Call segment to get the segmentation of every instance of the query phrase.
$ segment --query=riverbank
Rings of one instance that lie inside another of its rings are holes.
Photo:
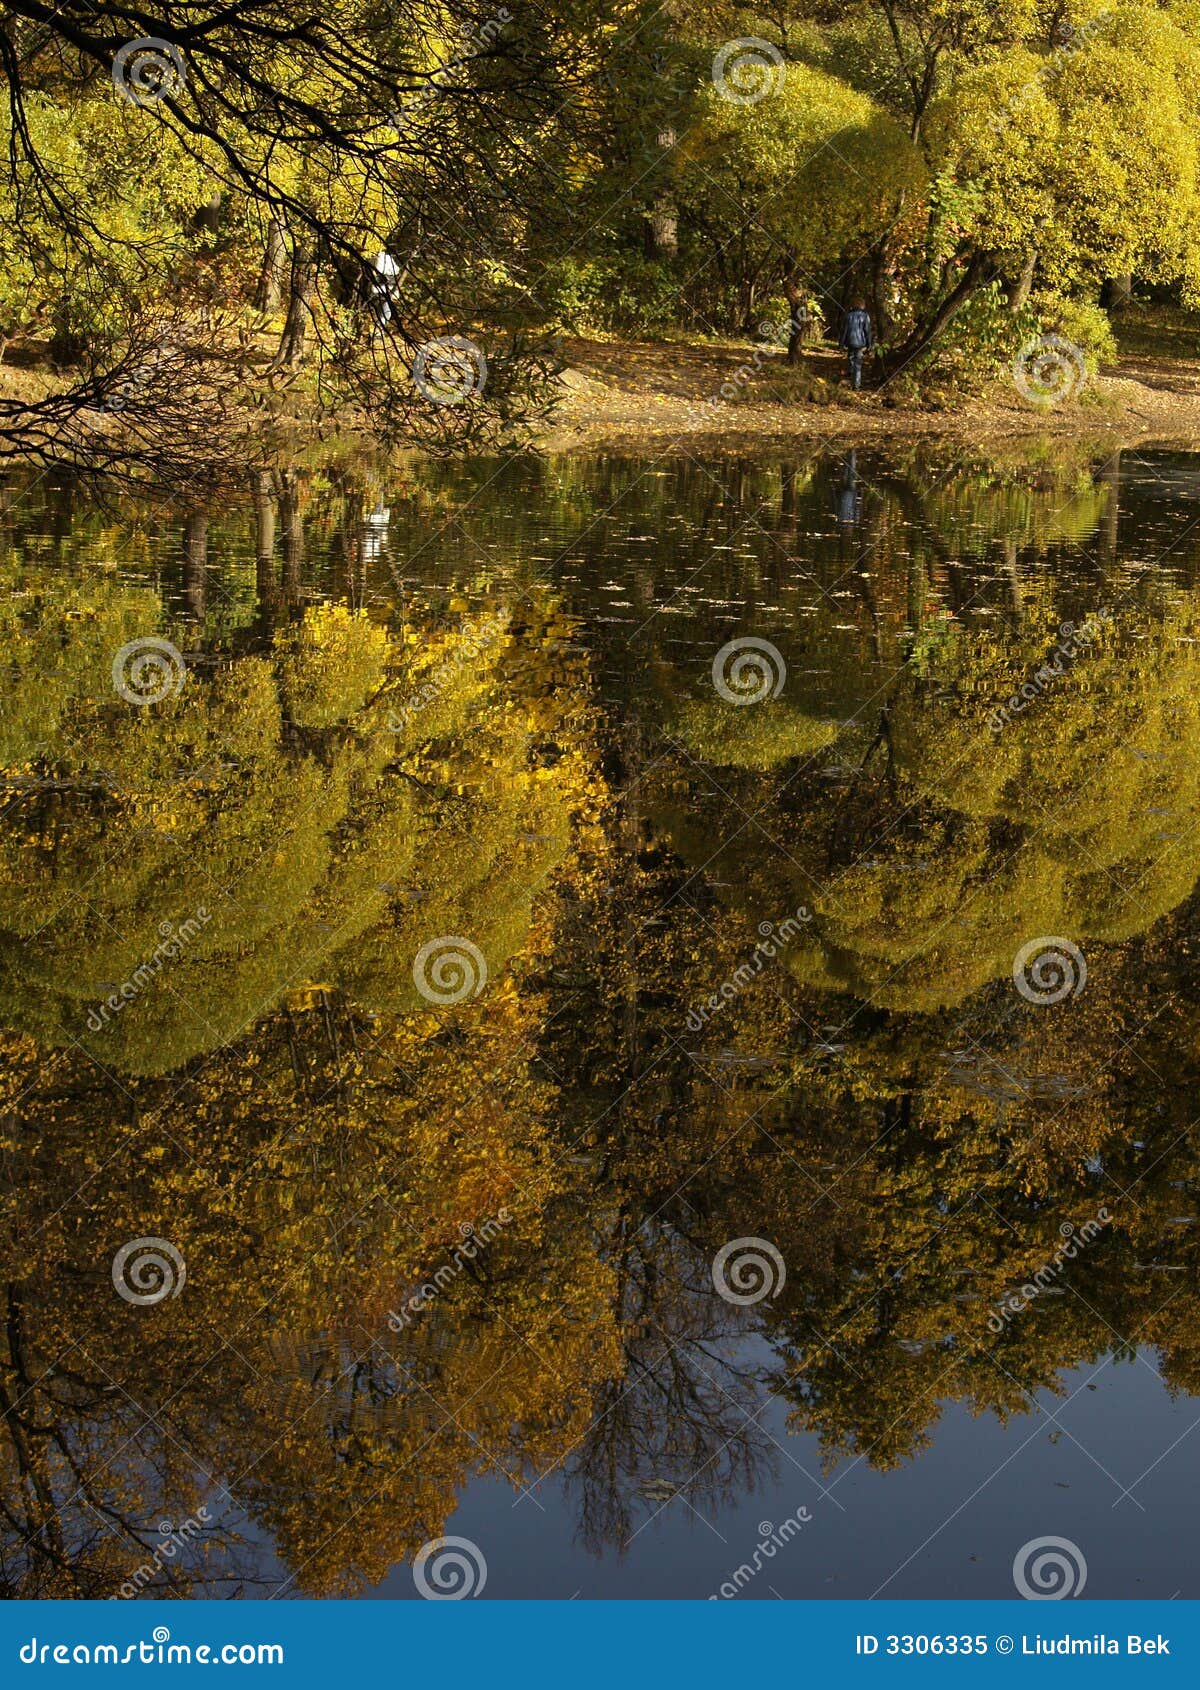
[[[1200,438],[1200,356],[1192,355],[1192,336],[1173,345],[1169,356],[1133,334],[1117,364],[1089,380],[1080,395],[1056,406],[1034,405],[1013,387],[996,386],[984,396],[965,398],[949,395],[922,406],[904,405],[887,389],[854,394],[844,382],[842,357],[832,348],[807,349],[802,369],[791,370],[780,352],[746,343],[666,343],[569,339],[562,343],[566,397],[538,442],[552,451],[628,446],[656,441],[822,438],[834,440],[952,438],[969,439],[1057,436],[1193,442]]]
[[[832,346],[807,346],[801,366],[790,367],[780,349],[747,341],[650,341],[564,337],[557,346],[563,368],[545,420],[525,430],[535,448],[552,452],[726,447],[735,450],[790,440],[839,443],[943,441],[977,445],[1061,440],[1080,445],[1193,444],[1200,439],[1200,315],[1143,309],[1126,314],[1119,328],[1120,356],[1062,404],[1034,405],[1010,382],[997,382],[986,394],[926,393],[918,404],[900,384],[853,393],[845,380],[843,357]],[[368,446],[373,436],[370,416],[354,406],[326,409],[310,367],[284,381],[246,380],[247,364],[223,394],[223,426],[212,430],[211,450],[220,457],[269,461],[281,451],[320,456]],[[0,364],[0,409],[29,407],[62,391],[65,379],[30,348],[21,363]],[[48,435],[30,426],[28,446],[10,419],[0,456],[36,462]],[[266,370],[270,349],[264,336],[260,347],[250,339],[241,350]],[[119,411],[103,423],[115,434],[123,423]]]

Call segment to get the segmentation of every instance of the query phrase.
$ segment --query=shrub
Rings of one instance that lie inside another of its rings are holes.
[[[998,283],[974,295],[951,322],[944,336],[912,372],[926,398],[932,387],[950,388],[951,392],[979,390],[992,382],[1011,383],[1014,362],[1023,347],[1045,336],[1058,336],[1080,349],[1088,378],[1094,377],[1102,363],[1116,360],[1117,347],[1107,315],[1100,306],[1047,292],[1034,294],[1022,309],[1014,313]]]
[[[1115,362],[1118,355],[1117,343],[1107,314],[1101,306],[1090,302],[1073,300],[1049,293],[1033,295],[1031,306],[1036,316],[1040,333],[1057,333],[1083,351],[1089,376],[1094,375],[1102,364]]]
[[[540,291],[549,308],[552,326],[573,332],[594,331],[602,333],[653,332],[670,328],[678,322],[679,287],[666,265],[631,254],[617,253],[590,259],[566,258],[553,267]]]

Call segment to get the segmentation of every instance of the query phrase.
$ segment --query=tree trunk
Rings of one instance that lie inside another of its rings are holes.
[[[257,308],[265,314],[274,315],[281,309],[283,297],[283,280],[285,261],[285,243],[283,225],[277,218],[271,216],[267,225],[265,249],[257,296]]]
[[[1023,620],[1024,605],[1019,573],[1017,540],[1010,536],[1003,539],[1004,561],[1004,571],[1008,584],[1010,603],[1016,625],[1020,626]]]
[[[208,515],[202,512],[192,512],[185,520],[183,540],[183,566],[185,599],[189,618],[197,624],[202,624],[205,618],[207,598],[207,583]]]
[[[893,322],[888,288],[889,280],[887,242],[886,236],[877,243],[872,255],[870,295],[875,329],[878,339],[886,340],[891,333]]]
[[[977,254],[970,261],[959,281],[942,302],[927,324],[918,324],[897,353],[891,374],[933,345],[968,299],[981,287],[989,275],[988,264],[982,256]]]
[[[678,212],[675,202],[668,196],[659,196],[647,216],[645,225],[646,241],[646,256],[651,259],[671,261],[678,256]]]
[[[293,251],[288,309],[284,327],[272,369],[284,369],[293,372],[299,368],[303,360],[309,326],[312,321],[316,294],[317,268],[314,256],[308,249],[298,246]]]
[[[260,633],[268,638],[274,629],[278,594],[274,572],[276,519],[271,473],[265,469],[254,473],[252,481],[256,521],[256,590]]]
[[[659,192],[646,218],[645,227],[645,249],[647,258],[671,261],[678,257],[678,209],[674,199],[667,191]],[[665,154],[676,144],[675,128],[666,128],[658,136],[658,146]]]
[[[1032,287],[1039,255],[1036,248],[1031,248],[1027,253],[1020,272],[1015,278],[1010,279],[1007,285],[1008,310],[1015,315],[1022,310],[1027,303]]]
[[[1106,309],[1118,311],[1128,307],[1132,301],[1133,278],[1131,273],[1107,278],[1102,291],[1102,303]]]
[[[192,228],[198,234],[208,237],[210,243],[214,243],[219,232],[222,204],[222,194],[219,189],[214,191],[204,203],[194,211],[192,218]]]
[[[1101,533],[1101,554],[1107,563],[1115,563],[1119,556],[1120,488],[1122,448],[1118,447],[1109,457],[1099,471],[1097,477],[1098,484],[1108,490],[1108,501]]]
[[[787,363],[793,367],[800,363],[802,345],[808,325],[805,296],[794,280],[789,277],[784,280],[783,287],[789,310],[789,328],[787,352]]]
[[[88,347],[87,337],[70,324],[67,304],[64,298],[55,306],[48,349],[53,364],[62,367],[75,367],[83,361]]]
[[[281,472],[280,513],[282,529],[283,571],[283,597],[290,608],[297,606],[301,599],[304,555],[304,534],[295,473],[289,470]]]

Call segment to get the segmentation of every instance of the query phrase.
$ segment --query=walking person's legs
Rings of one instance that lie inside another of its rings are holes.
[[[386,332],[392,320],[393,310],[391,295],[387,289],[374,288],[369,296],[368,305],[372,320],[371,339],[376,343],[386,338]]]
[[[861,390],[864,353],[862,349],[852,348],[848,350],[849,373],[854,391]]]

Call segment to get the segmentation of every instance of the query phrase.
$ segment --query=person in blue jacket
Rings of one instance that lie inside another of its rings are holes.
[[[839,344],[847,353],[849,375],[855,392],[861,390],[864,354],[875,346],[874,330],[870,316],[862,299],[857,297],[852,303],[844,318]]]

